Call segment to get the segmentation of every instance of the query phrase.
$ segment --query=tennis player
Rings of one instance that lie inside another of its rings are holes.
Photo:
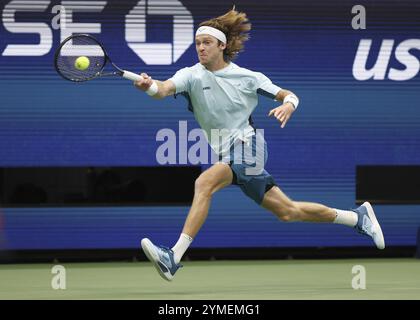
[[[289,222],[295,221],[318,222],[342,224],[354,228],[360,233],[372,238],[377,248],[383,249],[385,245],[383,234],[372,207],[368,202],[353,210],[349,211],[331,208],[315,203],[294,201],[287,197],[276,184],[273,178],[264,168],[251,173],[250,168],[256,168],[256,162],[261,159],[264,165],[267,158],[267,148],[263,135],[253,128],[250,116],[257,105],[259,95],[270,97],[283,104],[268,112],[284,128],[299,105],[299,99],[295,94],[274,84],[264,74],[239,67],[232,61],[243,48],[251,27],[245,14],[232,9],[224,15],[201,23],[195,35],[195,44],[199,62],[193,66],[181,69],[171,78],[163,82],[153,79],[147,74],[141,74],[143,79],[135,82],[135,86],[157,99],[176,94],[183,94],[189,99],[189,106],[200,126],[204,130],[212,148],[220,157],[220,161],[214,164],[200,175],[195,182],[194,198],[179,239],[171,249],[155,245],[147,238],[142,239],[141,245],[146,255],[164,279],[170,282],[179,268],[181,259],[206,220],[211,200],[214,193],[231,184],[238,185],[247,196],[282,220]],[[229,138],[220,143],[218,139],[211,139],[211,131],[215,129],[226,129],[230,133]],[[257,154],[252,165],[246,155]],[[233,152],[240,147],[244,152]]]

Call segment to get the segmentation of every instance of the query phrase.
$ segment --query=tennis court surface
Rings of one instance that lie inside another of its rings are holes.
[[[225,299],[278,300],[291,299],[295,300],[320,299],[390,299],[394,300],[405,299],[420,299],[420,260],[408,258],[404,259],[358,259],[322,260],[206,261],[186,261],[173,282],[167,282],[160,278],[151,263],[145,262],[61,263],[53,264],[10,264],[0,265],[0,299],[111,299],[168,300],[204,300]],[[52,289],[52,283],[57,275],[52,273],[53,265],[63,265],[65,272],[65,280],[66,289]],[[366,289],[353,290],[352,283],[359,283],[361,267],[354,266],[363,266],[366,277]]]

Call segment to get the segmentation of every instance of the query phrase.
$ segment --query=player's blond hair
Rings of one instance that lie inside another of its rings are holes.
[[[237,57],[238,53],[242,51],[244,47],[244,42],[250,38],[248,33],[251,29],[251,23],[248,22],[248,19],[245,13],[236,11],[234,6],[230,11],[223,15],[200,23],[200,26],[209,26],[217,29],[221,31],[226,35],[227,41],[226,48],[224,51],[224,60],[229,61],[234,59]]]

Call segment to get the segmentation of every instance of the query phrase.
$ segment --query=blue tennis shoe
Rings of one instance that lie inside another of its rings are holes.
[[[141,241],[141,246],[144,252],[148,259],[152,262],[162,278],[171,282],[176,272],[182,265],[175,263],[174,258],[174,254],[172,250],[168,248],[161,246],[157,246],[152,243],[148,238],[143,238]]]
[[[359,207],[352,210],[358,214],[358,221],[355,228],[359,233],[368,236],[370,236],[373,240],[378,249],[385,249],[385,243],[382,231],[380,226],[377,220],[373,209],[369,202],[365,202]]]

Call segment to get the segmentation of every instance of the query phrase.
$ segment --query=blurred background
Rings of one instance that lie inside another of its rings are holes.
[[[72,33],[90,33],[101,41],[116,65],[134,72],[146,72],[157,80],[166,80],[178,70],[198,63],[194,43],[194,33],[200,22],[227,12],[233,3],[218,0],[197,2],[192,0],[22,1],[0,1],[2,20],[0,25],[0,259],[5,262],[66,260],[87,260],[132,258],[145,259],[139,248],[140,238],[148,237],[158,244],[172,245],[177,240],[192,201],[194,181],[208,165],[179,161],[187,156],[188,148],[177,147],[178,162],[162,166],[156,159],[156,153],[162,142],[155,138],[160,129],[170,128],[178,138],[186,133],[180,129],[180,121],[186,121],[188,132],[198,127],[183,97],[154,100],[134,88],[130,82],[116,78],[105,78],[78,84],[63,80],[54,70],[53,59],[59,43]],[[259,207],[233,185],[214,195],[208,219],[187,253],[187,258],[257,258],[329,256],[415,256],[420,218],[420,77],[419,3],[415,1],[341,1],[237,0],[235,9],[247,13],[252,26],[250,40],[234,62],[243,67],[263,73],[279,86],[294,91],[300,98],[300,105],[284,130],[267,113],[278,104],[262,96],[253,116],[255,126],[263,130],[270,154],[266,168],[286,194],[294,200],[319,202],[335,208],[350,209],[367,200],[373,203],[388,247],[379,253],[369,238],[362,237],[349,228],[330,224],[283,223]]]

